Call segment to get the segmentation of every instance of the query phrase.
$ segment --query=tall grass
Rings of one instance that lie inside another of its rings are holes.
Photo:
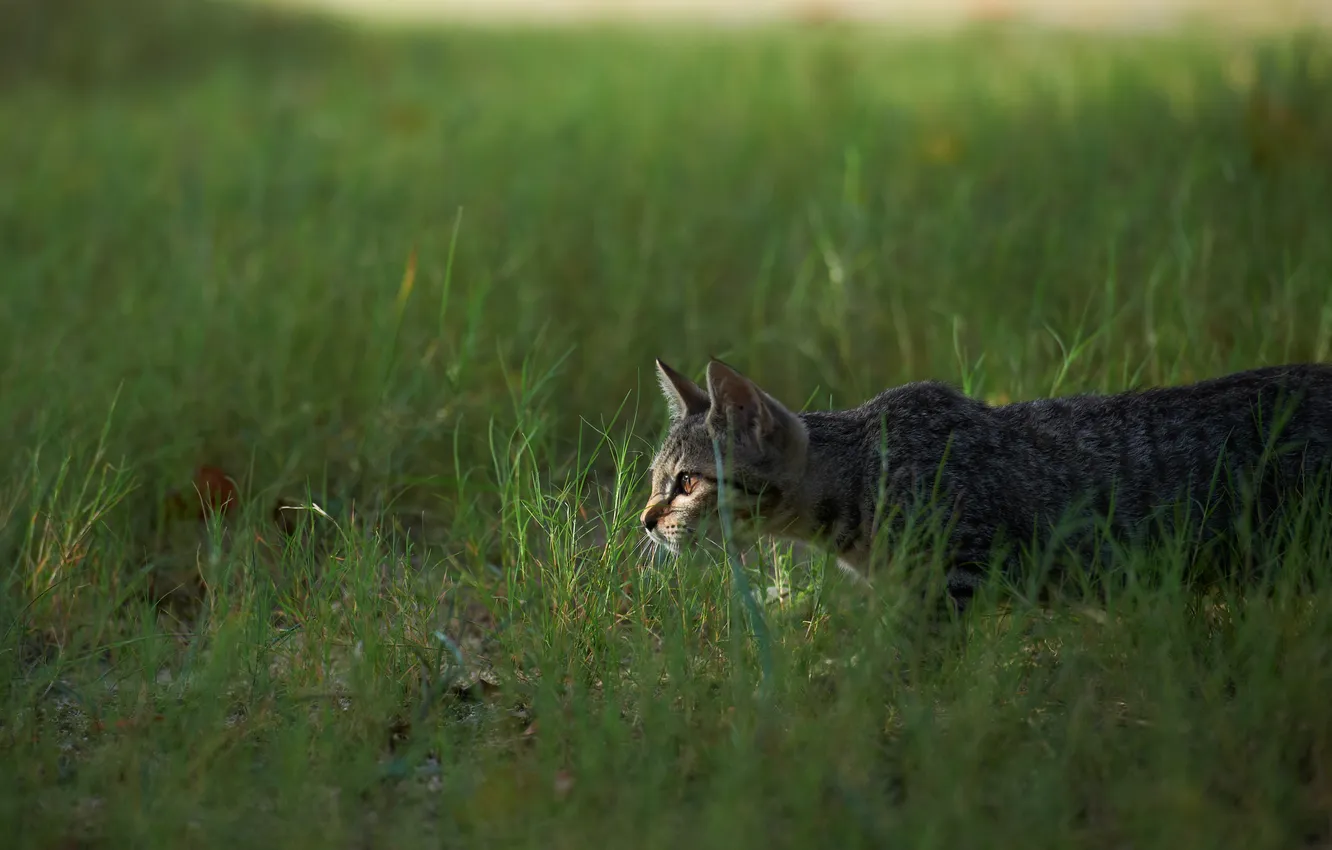
[[[565,846],[1292,847],[1332,842],[1332,628],[1328,528],[1314,516],[1270,592],[1189,589],[1171,551],[1135,554],[1130,578],[1085,605],[1076,595],[1041,607],[1026,587],[988,587],[964,627],[930,630],[912,594],[852,588],[822,556],[775,544],[659,562],[643,551],[637,522],[652,445],[664,426],[651,357],[695,372],[710,354],[731,360],[792,406],[846,405],[904,379],[944,377],[989,400],[1187,380],[1266,362],[1328,358],[1332,333],[1328,59],[1322,40],[1110,39],[987,31],[924,40],[834,29],[735,33],[368,33],[208,6],[206,26],[178,9],[140,30],[140,16],[59,20],[32,4],[0,70],[0,245],[3,249],[0,531],[5,587],[0,597],[0,827],[15,846]],[[894,541],[907,577],[925,577],[931,553]]]

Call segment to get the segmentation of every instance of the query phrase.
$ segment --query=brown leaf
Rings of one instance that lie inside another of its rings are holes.
[[[239,505],[239,496],[235,481],[231,476],[217,466],[205,464],[196,469],[189,492],[177,491],[168,496],[168,514],[172,516],[189,517],[202,520],[215,513],[228,514]]]

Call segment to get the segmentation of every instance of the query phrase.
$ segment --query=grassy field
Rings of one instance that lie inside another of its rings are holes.
[[[749,551],[737,572],[706,553],[651,571],[639,550],[646,461],[666,419],[650,367],[656,355],[697,377],[710,354],[728,359],[793,406],[849,405],[894,382],[934,376],[992,400],[1180,381],[1269,362],[1332,358],[1332,73],[1325,41],[1168,36],[1150,40],[981,30],[928,39],[837,29],[389,33],[198,5],[24,3],[0,12],[0,376],[0,570],[0,831],[9,847],[423,847],[427,846],[1296,848],[1332,846],[1332,526],[1262,596],[1225,585],[1207,599],[1180,587],[1170,562],[1142,560],[1142,578],[1093,607],[987,592],[964,633],[923,631],[907,595],[863,595],[820,559],[770,545]]]

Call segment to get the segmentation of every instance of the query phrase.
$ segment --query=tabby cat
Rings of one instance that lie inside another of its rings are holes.
[[[794,413],[735,369],[715,359],[706,366],[706,390],[659,360],[656,368],[670,411],[671,425],[652,463],[652,496],[640,519],[651,540],[676,552],[718,514],[719,496],[740,528],[811,543],[835,554],[843,568],[867,579],[885,549],[874,544],[879,530],[901,530],[910,517],[941,508],[947,595],[958,608],[965,607],[992,562],[1012,568],[1022,546],[1053,541],[1072,518],[1083,531],[1059,540],[1090,559],[1096,554],[1095,539],[1137,543],[1158,532],[1182,529],[1181,516],[1203,533],[1226,534],[1248,518],[1268,519],[1332,463],[1332,365],[1302,364],[1260,368],[1181,386],[1043,399],[991,406],[936,380],[911,383],[887,390],[851,410]]]

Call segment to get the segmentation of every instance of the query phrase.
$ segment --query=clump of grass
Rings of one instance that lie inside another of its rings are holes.
[[[6,247],[0,508],[4,591],[0,595],[0,827],[19,846],[445,845],[948,846],[1318,846],[1329,838],[1329,526],[1311,509],[1268,588],[1187,585],[1179,551],[1132,553],[1124,581],[1039,604],[1028,587],[988,588],[963,626],[932,631],[908,588],[867,596],[841,582],[822,556],[780,545],[652,563],[636,526],[652,444],[663,426],[650,362],[728,358],[793,405],[844,405],[906,378],[944,377],[992,400],[1195,378],[1274,360],[1326,359],[1331,331],[1328,163],[1276,143],[1255,160],[1253,93],[1274,90],[1310,139],[1325,134],[1326,45],[1172,38],[1135,41],[999,32],[911,40],[875,32],[370,34],[211,6],[208,28],[174,12],[144,36],[128,15],[93,54],[68,47],[105,36],[68,20],[59,41],[27,46],[30,74],[0,66],[1,158],[22,165],[0,191],[0,243]],[[931,548],[887,540],[905,580],[926,581]],[[229,488],[225,510],[190,482],[200,466]],[[269,51],[274,30],[300,49]],[[167,27],[174,51],[150,51]],[[153,55],[180,67],[150,74]]]

